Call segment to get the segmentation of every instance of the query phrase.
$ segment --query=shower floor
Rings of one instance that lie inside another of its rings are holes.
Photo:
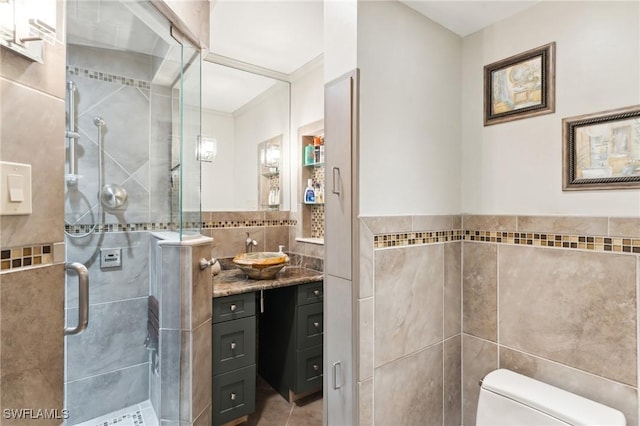
[[[76,425],[74,426],[109,426],[113,425],[124,426],[157,426],[159,423],[152,405],[149,400],[107,414]]]

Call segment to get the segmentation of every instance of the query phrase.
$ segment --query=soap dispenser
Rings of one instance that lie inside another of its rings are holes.
[[[308,184],[306,190],[305,188],[304,201],[305,203],[310,204],[315,203],[316,199],[316,197],[315,192],[312,185],[312,179],[308,179]]]

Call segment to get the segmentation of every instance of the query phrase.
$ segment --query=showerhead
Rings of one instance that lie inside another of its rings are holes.
[[[94,118],[94,124],[96,127],[100,127],[105,126],[106,123],[102,117],[97,116],[95,117]]]

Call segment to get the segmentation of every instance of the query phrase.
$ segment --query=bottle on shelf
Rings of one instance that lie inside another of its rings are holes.
[[[308,179],[308,184],[304,194],[304,202],[308,204],[311,204],[316,202],[316,195],[314,189],[312,185],[312,179]]]
[[[304,152],[304,164],[307,165],[311,165],[315,163],[315,149],[313,145],[309,144],[305,147]]]

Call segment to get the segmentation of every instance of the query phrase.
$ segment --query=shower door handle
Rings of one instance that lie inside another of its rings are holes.
[[[65,270],[72,270],[76,272],[78,276],[79,299],[78,314],[78,321],[76,327],[66,327],[64,330],[64,336],[75,335],[81,333],[87,328],[89,311],[89,278],[87,269],[83,264],[76,262],[71,263],[65,263]]]

